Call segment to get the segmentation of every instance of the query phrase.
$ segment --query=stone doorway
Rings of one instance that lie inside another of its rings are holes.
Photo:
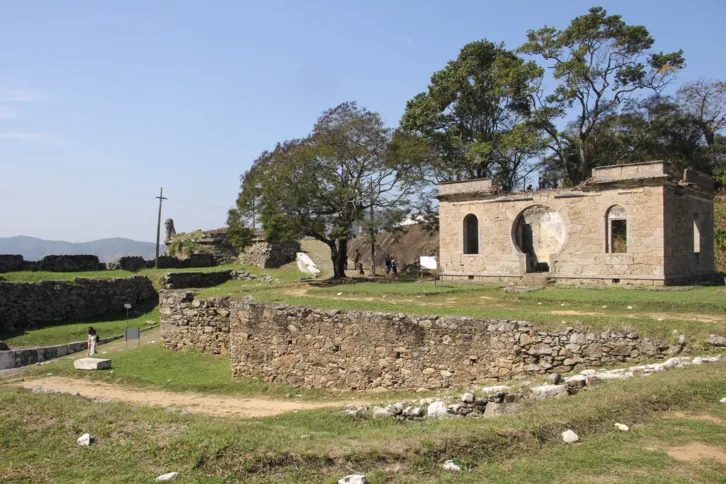
[[[526,257],[526,273],[550,272],[553,268],[554,256],[561,251],[566,239],[566,228],[559,213],[544,205],[534,205],[523,210],[516,218],[513,226],[512,237],[515,245]]]

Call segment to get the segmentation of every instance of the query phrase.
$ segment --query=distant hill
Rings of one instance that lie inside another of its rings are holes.
[[[0,254],[22,254],[24,259],[32,261],[41,259],[47,255],[78,255],[85,254],[98,256],[101,262],[106,262],[118,259],[123,256],[141,256],[147,259],[152,259],[155,255],[155,243],[141,242],[123,238],[108,238],[89,242],[77,243],[62,241],[51,241],[25,236],[0,237]],[[162,244],[159,251],[164,252],[165,248]]]

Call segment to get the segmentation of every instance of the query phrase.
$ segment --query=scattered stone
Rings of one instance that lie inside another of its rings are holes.
[[[448,460],[442,465],[442,469],[449,471],[453,471],[457,472],[461,471],[461,470],[460,466],[456,465],[453,460]]]
[[[578,442],[580,440],[578,435],[573,431],[572,430],[568,430],[562,433],[562,438],[564,442],[569,444]]]
[[[179,472],[172,472],[158,476],[155,480],[155,482],[168,481],[176,478],[179,474]]]
[[[615,423],[614,426],[620,430],[626,432],[627,432],[631,429],[627,425],[619,423]]]
[[[390,410],[386,408],[375,406],[372,413],[372,418],[375,419],[389,418],[393,416]]]
[[[726,398],[724,398],[720,400],[720,403],[725,403],[726,405]]]
[[[446,403],[442,401],[437,401],[430,404],[427,410],[427,414],[428,418],[442,419],[449,418],[452,416],[448,411],[448,407]]]
[[[470,403],[474,402],[474,395],[471,393],[464,393],[461,398],[461,401],[465,403]]]
[[[553,373],[549,375],[548,374],[547,380],[553,384],[557,384],[561,382],[562,377],[560,373]]]
[[[77,391],[76,391],[71,394],[71,395],[75,397],[81,396],[79,395],[81,394]]]
[[[501,386],[496,386],[482,387],[480,391],[484,394],[487,395],[494,393],[503,392],[509,392],[511,391],[511,387],[507,386],[499,385]]]
[[[83,446],[90,446],[91,444],[94,440],[92,436],[90,434],[86,433],[77,439],[77,444]]]
[[[33,393],[40,393],[44,394],[61,393],[56,390],[48,388],[45,388],[39,385],[36,385],[32,386],[25,386],[24,388],[31,391]]]
[[[365,475],[352,474],[354,475],[349,475],[337,481],[340,484],[366,484],[366,479]]]
[[[107,369],[111,368],[112,364],[112,360],[108,359],[94,358],[81,358],[83,359],[74,360],[74,368],[78,370],[98,370]]]
[[[719,347],[726,347],[726,337],[712,334],[704,341],[709,345]]]
[[[531,388],[533,398],[540,400],[561,397],[567,395],[567,389],[565,386],[555,385],[544,385],[540,386]]]
[[[505,415],[511,414],[519,410],[519,404],[515,403],[495,403],[491,402],[486,405],[484,413],[484,417],[489,418]]]

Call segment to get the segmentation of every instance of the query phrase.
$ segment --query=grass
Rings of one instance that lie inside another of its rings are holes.
[[[93,326],[97,331],[101,339],[122,334],[125,328],[132,327],[148,327],[147,321],[151,320],[159,323],[158,308],[141,308],[141,314],[132,315],[127,321],[125,315],[108,315],[81,322],[74,322],[59,324],[55,322],[18,332],[0,333],[0,339],[14,349],[18,348],[40,346],[46,346],[86,340],[89,326]]]
[[[522,413],[494,419],[458,419],[420,422],[358,421],[345,417],[340,409],[299,412],[253,421],[171,413],[157,408],[139,407],[117,402],[100,404],[67,395],[42,395],[0,386],[0,444],[4,451],[0,459],[0,480],[15,482],[147,482],[164,472],[179,471],[182,482],[301,482],[332,483],[348,473],[366,473],[369,483],[508,482],[726,482],[726,465],[712,460],[677,462],[666,453],[671,447],[700,442],[726,452],[726,434],[722,423],[688,419],[688,415],[664,420],[675,411],[701,412],[726,422],[726,405],[716,403],[726,395],[725,363],[662,372],[649,377],[609,383],[570,398],[527,403]],[[570,427],[581,436],[581,443],[567,446],[560,441],[560,433]],[[75,438],[88,431],[98,439],[89,449],[74,445]],[[440,470],[442,461],[451,458],[464,468],[460,474]],[[628,434],[614,430],[613,422],[624,422],[633,428]]]

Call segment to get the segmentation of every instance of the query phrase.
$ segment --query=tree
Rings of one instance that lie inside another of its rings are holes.
[[[569,183],[576,184],[589,177],[594,166],[592,157],[588,155],[595,131],[604,118],[615,113],[622,102],[638,91],[646,89],[660,92],[685,63],[682,51],[667,54],[650,52],[654,41],[645,26],[628,26],[618,14],[609,16],[602,7],[594,7],[585,15],[576,17],[564,31],[549,27],[527,32],[528,42],[519,48],[519,52],[540,56],[550,64],[557,86],[551,94],[545,96],[540,93],[534,99],[537,104],[536,121],[549,135],[549,147]],[[568,132],[559,132],[554,121],[566,115],[569,110],[574,110],[575,120],[570,123]],[[567,155],[573,151],[577,154],[577,164],[573,166]]]
[[[226,241],[230,245],[240,252],[251,243],[253,236],[253,230],[247,227],[245,223],[244,217],[238,208],[233,208],[228,211]]]
[[[347,242],[352,236],[353,227],[364,221],[371,208],[380,213],[397,213],[408,204],[408,197],[415,192],[419,184],[418,171],[403,155],[405,151],[390,149],[392,132],[384,126],[379,114],[358,107],[355,103],[344,103],[322,114],[309,137],[279,143],[272,152],[264,152],[242,178],[242,185],[237,207],[241,214],[249,214],[254,199],[266,234],[271,240],[294,240],[308,235],[330,246],[335,278],[344,277],[347,258]]]
[[[427,143],[433,155],[427,159],[426,174],[431,182],[453,181],[477,178],[491,178],[505,190],[511,190],[532,168],[527,163],[543,149],[541,130],[527,123],[531,106],[531,99],[542,76],[542,70],[533,62],[526,62],[500,44],[482,40],[465,45],[455,60],[450,61],[444,69],[433,74],[428,91],[417,95],[408,102],[401,123],[401,129],[418,136]]]
[[[726,81],[710,81],[703,79],[686,84],[677,91],[677,99],[682,109],[692,117],[699,128],[708,147],[711,164],[714,166],[722,164],[722,159],[726,151],[726,147],[723,142],[719,142],[719,133],[726,128]]]

